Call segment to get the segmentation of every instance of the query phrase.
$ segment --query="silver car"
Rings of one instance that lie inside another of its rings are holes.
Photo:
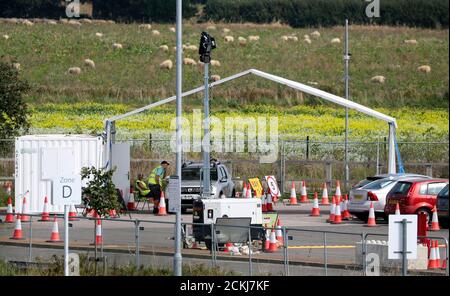
[[[203,166],[203,162],[187,162],[182,165],[181,196],[181,204],[183,214],[188,209],[193,207],[193,202],[201,197],[202,192],[201,175],[201,170]],[[211,180],[211,198],[230,198],[235,196],[235,184],[230,173],[225,165],[217,161],[212,161],[210,170]],[[166,195],[168,193],[166,189]]]
[[[371,177],[372,181],[367,183],[368,178],[360,182],[366,183],[359,187],[357,186],[351,189],[349,193],[349,198],[348,209],[351,214],[362,220],[367,220],[371,202],[373,202],[375,214],[378,217],[384,217],[384,209],[386,202],[386,196],[398,181],[413,178],[432,178],[428,176],[415,174],[384,174]]]

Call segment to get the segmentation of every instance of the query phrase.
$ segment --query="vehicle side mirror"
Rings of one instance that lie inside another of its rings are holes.
[[[221,177],[220,182],[227,182],[227,179],[226,178],[222,178]]]

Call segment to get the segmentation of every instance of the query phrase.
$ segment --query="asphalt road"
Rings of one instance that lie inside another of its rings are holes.
[[[329,206],[320,206],[322,217],[310,217],[312,204],[302,204],[298,206],[289,206],[279,205],[275,207],[279,215],[282,224],[288,228],[288,254],[289,260],[293,263],[290,267],[290,274],[324,274],[323,267],[309,266],[306,270],[304,265],[296,265],[295,262],[311,262],[317,264],[323,264],[325,260],[324,238],[326,241],[326,259],[328,264],[341,264],[350,266],[361,262],[355,262],[356,245],[361,239],[363,233],[371,233],[368,240],[387,240],[388,224],[382,220],[377,220],[378,227],[365,227],[363,221],[354,220],[335,225],[326,222],[329,214]],[[160,216],[142,212],[130,214],[133,219],[145,219],[153,222],[140,222],[139,240],[141,250],[162,250],[170,255],[174,247],[173,230],[174,215]],[[116,260],[134,263],[135,237],[135,227],[126,214],[120,218],[128,221],[103,221],[102,233],[104,242],[103,248],[118,248],[130,254],[120,255]],[[252,261],[253,269],[259,273],[269,273],[274,274],[283,272],[283,253],[280,248],[276,253],[262,253],[255,247]],[[81,219],[71,222],[70,235],[70,244],[78,246],[89,246],[94,240],[94,221]],[[32,224],[32,242],[39,245],[49,239],[53,223],[47,222],[37,222],[35,217]],[[0,257],[9,260],[28,260],[28,247],[10,246],[3,246],[0,250]],[[0,228],[0,244],[14,242],[8,238],[13,234],[14,224],[1,223]],[[218,260],[219,266],[226,266],[238,271],[248,270],[248,262],[229,262],[225,260]],[[186,259],[186,262],[193,261],[208,263],[210,254],[209,250],[196,250],[200,256],[196,259]],[[59,250],[33,247],[33,256],[46,256],[55,252],[63,252]],[[28,244],[30,225],[27,221],[22,224],[23,234]],[[448,239],[448,230],[444,229],[437,232],[429,232],[429,235],[444,237]],[[342,270],[336,269],[337,274],[361,274],[360,270]],[[182,214],[182,223],[192,223],[192,214]],[[148,264],[153,256],[142,254],[142,263]],[[59,231],[62,239],[64,234],[63,220],[59,219]],[[245,260],[246,255],[237,255],[223,254]],[[160,261],[171,260],[170,256],[158,256]],[[445,258],[445,249],[441,247],[441,258]],[[325,236],[322,231],[332,231]],[[279,260],[277,264],[269,260]],[[332,268],[329,274],[333,274]]]

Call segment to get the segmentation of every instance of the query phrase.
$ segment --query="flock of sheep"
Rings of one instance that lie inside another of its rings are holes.
[[[0,23],[21,24],[28,26],[32,26],[36,23],[43,23],[51,25],[55,25],[59,23],[77,26],[82,26],[83,23],[88,24],[103,24],[114,23],[114,21],[108,20],[94,20],[88,19],[72,20],[62,19],[58,21],[45,19],[31,19],[33,20],[10,18],[8,19],[0,19]],[[261,38],[256,35],[251,35],[246,38],[241,36],[236,39],[240,46],[246,46],[248,42],[258,42]],[[312,44],[312,39],[318,39],[322,36],[319,31],[313,31],[310,35],[306,34],[303,37],[303,41],[308,44]],[[225,35],[223,39],[225,43],[232,43],[235,41],[234,37],[230,34],[231,30],[225,27],[222,31]],[[151,30],[151,35],[158,36],[162,34],[159,31],[152,28],[152,24],[140,24],[137,28]],[[203,66],[202,62],[186,57],[182,60],[184,65],[193,66]],[[159,64],[159,68],[165,70],[169,70],[173,68],[173,63],[169,58]],[[282,42],[298,42],[299,38],[294,34],[281,36]],[[371,77],[370,81],[376,83],[384,83],[386,80],[385,76],[379,75]],[[430,73],[432,68],[428,65],[422,65],[417,68],[418,72],[426,73]],[[68,70],[68,74],[79,75],[82,71],[80,67],[71,67]],[[84,59],[84,67],[95,68],[95,62],[90,59]],[[187,44],[183,44],[183,50],[187,50],[198,51],[198,46]],[[414,39],[404,40],[404,44],[413,46],[418,44],[418,41]],[[123,49],[122,43],[112,43],[113,50],[119,50]],[[211,60],[211,66],[220,68],[221,64],[219,60]],[[331,45],[341,43],[340,38],[334,38],[330,40]],[[168,45],[162,45],[158,48],[165,53],[169,51]],[[215,81],[220,80],[220,75],[212,75],[210,80]],[[210,31],[218,29],[213,25],[209,25],[206,30]],[[100,32],[96,32],[94,36],[101,38],[105,35]],[[20,71],[20,63],[14,63],[13,67]],[[10,36],[5,34],[1,37],[5,40],[9,40]],[[170,27],[169,31],[174,33],[176,31],[174,27]],[[171,48],[176,52],[176,47]]]

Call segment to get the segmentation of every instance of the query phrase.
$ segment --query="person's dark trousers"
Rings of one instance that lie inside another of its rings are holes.
[[[161,193],[161,189],[159,185],[150,184],[149,186],[150,192],[150,197],[153,197],[154,201],[155,204],[159,204]],[[158,213],[158,208],[154,206],[153,213]]]

